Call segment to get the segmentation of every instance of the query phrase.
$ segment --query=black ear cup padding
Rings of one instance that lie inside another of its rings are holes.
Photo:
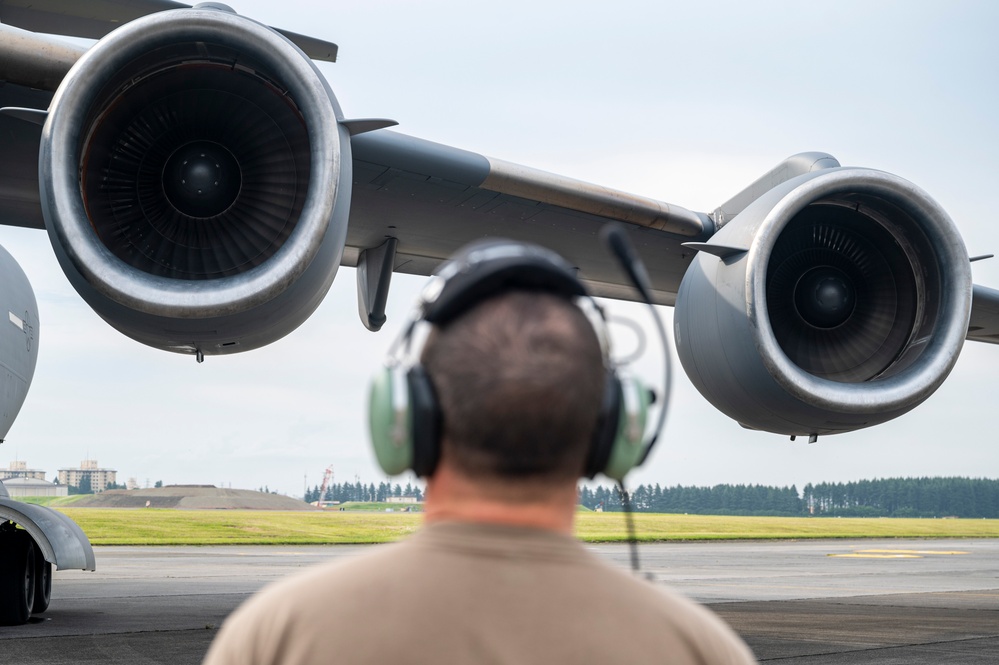
[[[609,371],[606,379],[603,399],[593,440],[590,446],[584,471],[584,476],[592,479],[596,474],[605,470],[609,461],[617,436],[619,425],[622,400],[621,385],[615,373]]]
[[[440,456],[441,414],[438,405],[436,393],[430,378],[422,366],[416,364],[406,373],[407,385],[409,393],[413,448],[413,470],[418,477],[428,477],[433,474]]]

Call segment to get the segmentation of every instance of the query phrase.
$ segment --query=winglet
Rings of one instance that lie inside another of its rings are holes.
[[[357,119],[348,119],[340,120],[339,124],[347,128],[351,136],[398,125],[397,121],[389,119],[369,118],[361,118]]]
[[[44,110],[18,107],[5,107],[0,109],[0,114],[26,121],[38,125],[42,125],[46,122],[48,111]]]
[[[707,253],[716,256],[721,259],[726,260],[749,252],[747,248],[735,247],[711,243],[699,242],[684,242],[682,246],[698,251]]]

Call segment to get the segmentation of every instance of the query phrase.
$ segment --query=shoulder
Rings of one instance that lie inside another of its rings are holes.
[[[405,543],[379,546],[348,560],[339,559],[315,566],[270,584],[247,600],[228,617],[213,642],[204,662],[207,665],[269,663],[310,663],[309,654],[296,654],[295,643],[306,644],[314,642],[324,626],[335,626],[352,615],[377,610],[382,589],[398,586],[399,565],[407,560],[406,550],[410,547]]]
[[[641,579],[594,556],[590,576],[593,583],[593,596],[600,599],[601,614],[606,622],[620,632],[621,638],[634,640],[636,649],[639,641],[646,640],[680,646],[687,652],[697,656],[700,662],[717,663],[755,663],[755,659],[748,647],[730,627],[709,609],[659,584]]]

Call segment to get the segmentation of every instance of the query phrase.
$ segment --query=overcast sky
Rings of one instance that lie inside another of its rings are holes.
[[[994,199],[999,176],[999,41],[999,4],[991,2],[614,2],[507,2],[485,4],[453,1],[337,2],[316,11],[312,2],[229,0],[238,11],[269,24],[335,41],[341,49],[338,64],[320,64],[348,117],[392,117],[406,133],[708,212],[791,153],[811,150],[829,151],[843,163],[895,172],[927,190],[954,217],[972,255],[999,251]],[[88,457],[119,471],[119,481],[223,484],[243,488],[269,487],[293,495],[320,482],[323,468],[333,464],[337,481],[381,482],[367,443],[365,403],[368,385],[424,279],[395,275],[388,310],[389,322],[378,335],[367,332],[357,318],[353,269],[341,269],[326,301],[303,327],[268,348],[196,364],[193,358],[156,351],[125,338],[93,314],[64,279],[43,232],[0,227],[0,243],[19,260],[35,287],[41,318],[40,360],[26,404],[0,451],[0,467],[17,457],[50,474]],[[968,343],[951,377],[930,400],[902,419],[858,433],[823,438],[815,445],[742,429],[712,408],[677,370],[666,433],[649,462],[630,481],[672,484],[760,483],[783,485],[892,476],[950,475],[999,477],[999,447],[994,425],[999,348]],[[975,282],[999,288],[999,259],[973,264]],[[636,368],[651,381],[659,375],[660,355],[653,347]],[[641,307],[611,303],[612,310],[641,320]]]

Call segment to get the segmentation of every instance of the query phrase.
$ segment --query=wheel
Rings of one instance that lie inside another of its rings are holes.
[[[0,624],[9,625],[17,625],[25,623],[31,615],[35,594],[35,570],[36,558],[34,541],[26,534],[15,533],[0,540]]]
[[[34,545],[35,559],[35,575],[34,598],[32,614],[40,614],[44,612],[48,609],[51,600],[52,578],[52,564],[44,559],[40,549]]]

